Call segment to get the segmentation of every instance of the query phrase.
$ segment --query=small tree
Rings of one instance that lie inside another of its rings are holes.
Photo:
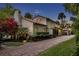
[[[25,16],[23,17],[27,18],[32,19],[32,14],[30,13],[25,13]]]

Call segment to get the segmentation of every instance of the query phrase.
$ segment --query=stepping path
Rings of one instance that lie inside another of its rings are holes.
[[[74,35],[69,35],[71,36],[62,36],[50,39],[36,42],[33,42],[27,43],[18,47],[14,48],[11,49],[7,48],[0,50],[0,56],[33,56],[38,54],[38,53],[47,49],[60,43],[70,39],[74,37]]]

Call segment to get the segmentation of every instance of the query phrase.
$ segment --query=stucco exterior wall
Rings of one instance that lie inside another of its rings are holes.
[[[34,22],[42,24],[47,25],[46,22],[46,18],[42,17],[37,17],[33,19]]]
[[[28,19],[22,19],[22,27],[24,28],[28,28],[30,36],[31,35],[33,35],[33,22],[27,20],[32,20],[30,19],[26,20]]]
[[[55,23],[49,20],[47,20],[47,27],[50,28],[54,28],[55,27]]]
[[[22,21],[21,16],[18,10],[17,9],[14,13],[14,18],[17,23],[19,26],[20,28],[22,24],[21,23]]]
[[[54,35],[53,29],[55,28],[55,24],[57,24],[52,21],[47,19],[47,23],[48,31],[50,35]]]

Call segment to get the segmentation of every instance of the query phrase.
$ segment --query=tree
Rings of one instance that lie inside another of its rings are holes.
[[[76,17],[70,17],[71,22],[72,21],[75,21],[76,19]]]
[[[23,17],[27,18],[32,19],[32,14],[30,13],[25,13],[25,16]]]
[[[65,10],[70,13],[76,16],[77,16],[76,20],[74,21],[73,28],[74,31],[76,36],[76,40],[77,50],[75,54],[78,55],[79,55],[79,4],[71,3],[69,4],[64,4]]]
[[[58,19],[61,20],[61,24],[63,24],[64,20],[66,17],[63,12],[62,12],[58,14]]]
[[[11,5],[12,4],[5,4],[5,7],[0,9],[0,20],[5,20],[7,18],[12,17],[14,9],[13,8]]]
[[[17,24],[14,20],[12,16],[13,14],[14,9],[13,8],[11,5],[12,4],[5,4],[5,7],[0,9],[0,45],[1,47],[1,42],[3,34],[4,33],[9,33],[7,34],[14,32],[16,30],[17,26]]]
[[[63,20],[65,17],[66,19],[66,17],[62,11],[60,14],[59,12],[58,19],[59,19]]]
[[[11,6],[11,4],[5,4],[5,7],[0,9],[0,22],[1,22],[1,24],[3,24],[6,23],[9,20],[11,19],[12,20],[13,11],[14,11],[13,7]],[[3,25],[2,26],[3,26]]]
[[[70,13],[74,15],[77,15],[78,13],[78,3],[74,4],[76,3],[68,3],[64,4],[65,11]]]
[[[58,20],[60,20],[60,25],[62,29],[62,33],[63,35],[63,31],[65,20],[64,19],[66,18],[65,14],[62,12],[58,14]]]

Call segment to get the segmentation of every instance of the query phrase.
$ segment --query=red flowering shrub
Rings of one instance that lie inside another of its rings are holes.
[[[1,20],[0,23],[0,31],[3,32],[11,33],[12,32],[15,30],[16,30],[17,26],[17,24],[14,20],[13,18],[8,18],[5,20]]]

